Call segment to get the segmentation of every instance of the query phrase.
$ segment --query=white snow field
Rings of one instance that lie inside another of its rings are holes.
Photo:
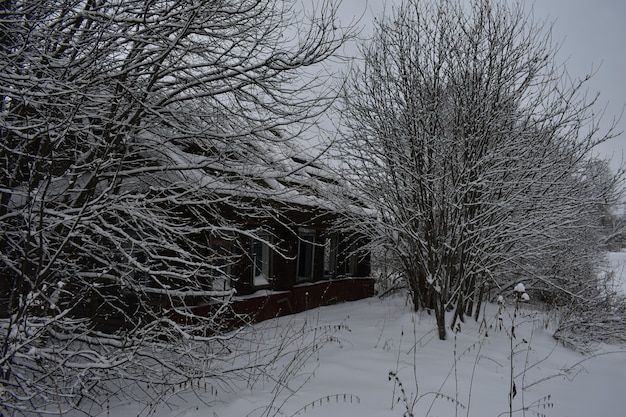
[[[405,297],[373,298],[321,308],[289,317],[284,317],[257,325],[260,332],[276,332],[277,327],[299,332],[305,327],[324,329],[335,328],[336,332],[322,340],[323,348],[311,357],[304,368],[298,369],[288,354],[276,367],[274,374],[258,378],[250,388],[243,381],[236,392],[185,394],[169,398],[169,403],[149,410],[137,404],[112,404],[104,415],[127,416],[145,415],[198,417],[323,416],[363,417],[368,416],[508,416],[512,374],[516,392],[512,407],[514,416],[585,417],[626,417],[626,345],[600,345],[593,354],[583,354],[564,347],[552,338],[553,315],[533,311],[529,306],[520,309],[515,318],[515,338],[510,338],[514,305],[512,293],[505,296],[506,309],[499,320],[498,304],[487,305],[485,320],[477,323],[468,318],[456,334],[450,332],[447,341],[437,340],[434,318],[423,312],[413,313]],[[617,264],[626,261],[626,253],[611,255],[611,261]],[[283,378],[287,385],[276,390],[272,378]],[[267,335],[268,342],[275,336]]]

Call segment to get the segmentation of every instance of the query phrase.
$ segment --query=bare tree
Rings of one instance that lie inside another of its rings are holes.
[[[466,7],[459,0],[433,2],[406,0],[389,18],[379,21],[372,41],[362,46],[363,64],[351,73],[344,98],[345,128],[341,154],[355,188],[379,216],[361,218],[360,228],[369,231],[375,245],[381,245],[400,260],[416,308],[434,309],[440,338],[446,338],[445,312],[454,309],[453,325],[467,314],[477,313],[488,289],[495,286],[502,292],[523,279],[531,287],[575,297],[585,296],[574,288],[580,285],[592,286],[601,251],[597,230],[599,203],[613,204],[618,176],[611,176],[607,182],[598,182],[598,163],[590,155],[596,145],[611,138],[614,132],[599,132],[599,118],[593,114],[595,99],[588,101],[583,91],[585,80],[570,80],[564,68],[555,62],[555,48],[548,33],[528,16],[520,5],[507,5],[488,0],[476,0]],[[565,277],[562,270],[556,270],[584,252],[576,261],[580,268]],[[554,260],[559,257],[568,257],[562,265]]]
[[[287,193],[272,185],[290,172],[277,168],[295,152],[291,144],[297,135],[314,124],[337,96],[331,81],[314,67],[333,57],[352,31],[337,22],[335,5],[325,1],[314,15],[301,14],[292,3],[282,1],[102,0],[46,1],[11,0],[0,3],[0,230],[0,284],[2,315],[0,338],[0,413],[33,411],[59,413],[89,399],[97,402],[99,393],[128,394],[133,383],[158,392],[196,378],[229,374],[228,365],[215,359],[229,348],[223,329],[231,289],[219,287],[234,253],[212,243],[226,240],[233,248],[241,235],[260,240],[259,226],[246,228],[236,221],[245,215],[260,219],[274,216],[273,205],[258,204],[258,199],[271,198],[291,205]],[[185,307],[192,296],[216,304],[212,314],[200,317]]]

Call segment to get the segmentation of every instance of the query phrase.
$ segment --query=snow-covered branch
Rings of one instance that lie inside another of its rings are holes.
[[[522,7],[477,0],[467,7],[454,0],[431,4],[409,0],[394,10],[393,15],[378,22],[373,40],[362,46],[363,64],[349,75],[343,102],[345,113],[344,137],[338,154],[347,170],[343,176],[351,181],[363,201],[379,215],[353,219],[353,225],[370,236],[373,247],[381,247],[398,260],[403,275],[407,279],[415,308],[434,309],[441,339],[446,338],[445,310],[455,308],[454,322],[480,310],[480,304],[492,286],[504,288],[522,278],[551,301],[598,295],[596,278],[602,252],[600,226],[601,213],[617,201],[619,176],[608,171],[606,162],[593,157],[593,148],[617,134],[612,130],[600,133],[594,111],[595,99],[588,101],[583,93],[586,80],[571,80],[555,58],[555,48],[546,29],[535,23]]]
[[[73,407],[94,392],[112,392],[113,380],[148,388],[178,384],[197,358],[178,353],[178,340],[191,352],[202,338],[205,348],[220,351],[232,314],[227,307],[231,296],[229,269],[246,253],[245,242],[267,240],[267,220],[283,221],[281,209],[311,210],[322,202],[314,169],[293,159],[301,153],[295,136],[313,127],[339,94],[331,75],[315,69],[338,53],[355,29],[342,26],[336,17],[337,5],[325,0],[316,15],[298,14],[296,2],[278,0],[172,1],[7,1],[0,3],[0,229],[0,316],[3,320],[0,344],[0,413],[40,412],[43,403],[57,403],[59,410]],[[198,317],[188,306],[192,303],[214,303],[216,308]],[[180,324],[174,319],[175,312],[186,312]],[[271,248],[284,254],[277,239]]]

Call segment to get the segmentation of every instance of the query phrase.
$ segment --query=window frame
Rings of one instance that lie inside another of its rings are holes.
[[[232,271],[233,266],[232,253],[232,244],[229,240],[215,239],[210,242],[210,247],[213,252],[209,255],[213,257],[213,263],[216,264],[212,266],[211,274],[211,289],[214,291],[231,291],[234,287],[234,279]]]
[[[338,269],[339,241],[339,237],[335,235],[326,235],[324,237],[323,254],[324,252],[323,261],[323,274],[325,278],[336,278],[337,276]]]
[[[251,267],[249,279],[250,287],[254,289],[269,288],[273,286],[273,263],[272,250],[268,242],[271,242],[271,236],[268,234],[261,234],[258,239],[252,239],[249,250],[249,252]],[[264,283],[256,278],[262,275],[264,276]],[[260,267],[258,261],[259,257],[259,250],[260,252]]]
[[[301,228],[298,232],[297,261],[296,264],[296,282],[300,283],[301,282],[311,281],[314,279],[315,267],[315,248],[316,244],[315,241],[316,235],[314,230]],[[304,273],[300,273],[303,268],[308,269]],[[306,259],[303,259],[303,253]]]

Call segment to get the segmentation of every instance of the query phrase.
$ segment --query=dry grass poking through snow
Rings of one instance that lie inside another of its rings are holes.
[[[327,307],[258,324],[256,331],[277,334],[275,329],[282,329],[281,337],[292,331],[294,347],[273,368],[273,374],[259,375],[255,381],[242,381],[239,390],[197,396],[183,393],[167,407],[151,410],[150,415],[196,417],[327,416],[508,416],[547,416],[554,417],[623,416],[626,405],[624,386],[626,379],[626,345],[601,345],[594,355],[585,355],[566,348],[553,339],[548,317],[525,306],[516,312],[513,326],[514,300],[505,300],[506,310],[499,311],[498,304],[488,305],[484,319],[477,323],[468,318],[445,342],[437,339],[433,317],[424,312],[412,313],[403,296],[393,296],[382,299],[374,298]],[[142,410],[135,405],[111,406],[111,415],[128,416],[140,415]],[[311,350],[306,363],[301,363],[295,353],[299,346],[319,342],[322,348]],[[314,329],[333,328],[333,333],[322,332],[319,340],[298,341],[295,333],[315,334]],[[514,385],[514,394],[509,405],[509,394]]]

